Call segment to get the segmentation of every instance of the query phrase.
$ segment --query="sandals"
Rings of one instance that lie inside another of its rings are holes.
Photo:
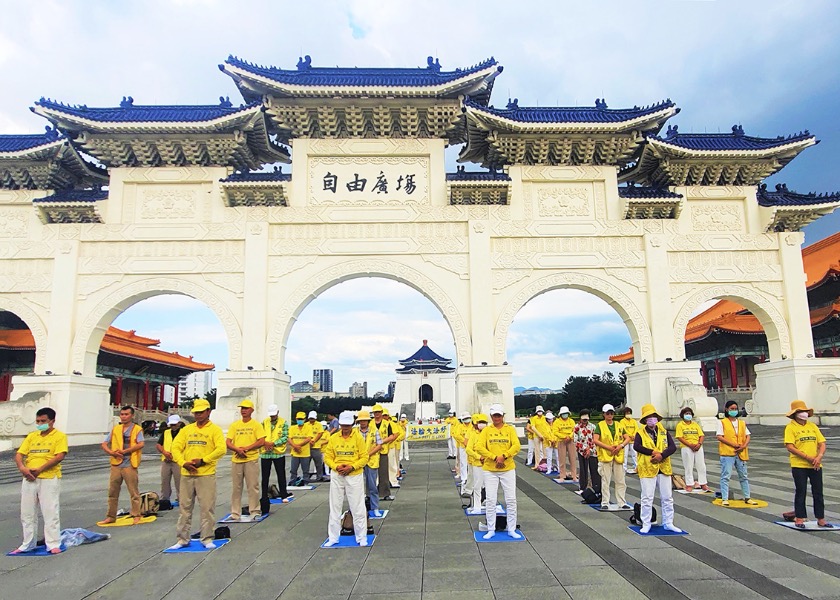
[[[803,529],[803,530],[806,529],[806,525],[804,521],[802,520],[796,520],[794,524],[796,528]]]
[[[759,504],[757,501],[750,498],[748,498],[744,500],[745,505],[756,506]]]
[[[826,522],[821,524],[818,523],[818,526],[824,528],[833,529],[834,527],[834,525],[830,523]]]

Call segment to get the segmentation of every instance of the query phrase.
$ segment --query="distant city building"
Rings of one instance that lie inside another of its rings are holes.
[[[376,399],[385,398],[385,391],[378,391],[374,394],[373,398]]]
[[[208,391],[213,388],[213,371],[202,371],[192,373],[184,377],[179,380],[179,397],[186,398],[197,397],[201,398],[205,397]]]
[[[308,381],[302,381],[292,384],[290,387],[290,391],[297,394],[304,393],[309,393],[314,391],[313,385]]]
[[[351,398],[367,398],[367,382],[360,383],[354,382],[349,389],[349,394]]]
[[[333,369],[315,369],[313,372],[313,385],[318,385],[320,391],[327,392],[333,392]]]
[[[392,400],[393,400],[395,392],[396,385],[396,381],[390,381],[388,385],[387,393],[387,397]]]

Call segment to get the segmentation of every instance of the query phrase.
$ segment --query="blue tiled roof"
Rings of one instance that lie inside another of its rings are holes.
[[[763,138],[745,135],[741,126],[735,125],[732,129],[732,133],[720,134],[687,134],[679,133],[677,126],[669,126],[665,137],[649,136],[653,139],[691,150],[708,151],[718,151],[763,150],[785,145],[792,143],[809,139],[814,137],[808,130],[785,137],[781,136],[774,138]]]
[[[446,181],[502,181],[506,182],[511,181],[510,176],[506,173],[500,171],[478,172],[466,172],[461,166],[458,171],[454,173],[446,173]]]
[[[224,100],[218,105],[134,105],[132,98],[124,99],[120,107],[100,108],[90,108],[85,105],[77,106],[69,105],[42,98],[34,104],[37,106],[69,114],[92,121],[107,123],[112,122],[159,122],[164,123],[187,122],[201,122],[215,120],[254,108],[259,102],[252,103],[238,107],[233,107],[230,102]]]
[[[454,81],[497,64],[495,59],[491,58],[469,68],[446,71],[441,70],[439,63],[429,58],[427,67],[409,68],[312,67],[310,57],[300,59],[296,70],[281,69],[273,66],[263,66],[254,64],[230,55],[225,63],[280,83],[311,87],[324,86],[374,86],[397,87],[423,87],[434,86]],[[220,65],[220,69],[224,70],[224,65]]]
[[[436,354],[424,341],[424,345],[410,357],[399,361],[402,364],[418,362],[439,362],[445,364],[451,363],[451,359],[444,358]]]
[[[666,188],[643,186],[630,185],[618,187],[618,191],[619,197],[632,199],[663,198],[671,198],[676,199],[684,197],[680,194],[672,192]]]
[[[806,206],[840,202],[840,193],[828,193],[822,194],[810,193],[806,194],[798,193],[788,190],[785,183],[775,185],[775,191],[768,191],[766,184],[759,185],[757,191],[757,198],[759,205],[767,207],[784,206]]]
[[[51,195],[43,198],[33,199],[34,203],[48,202],[52,203],[75,202],[94,202],[107,199],[109,194],[107,190],[97,189],[66,189],[57,191]]]
[[[508,108],[502,109],[482,106],[468,99],[464,104],[469,107],[477,109],[505,119],[525,123],[619,123],[631,120],[676,106],[670,99],[647,107],[636,107],[625,109],[609,109],[604,102],[599,99],[594,107],[519,107],[517,101],[508,102]]]
[[[64,138],[59,135],[57,131],[48,126],[46,133],[42,134],[26,135],[0,135],[0,153],[5,152],[17,152],[49,144]]]
[[[291,174],[277,171],[272,172],[235,172],[226,178],[219,180],[223,183],[248,182],[280,182],[291,181]]]

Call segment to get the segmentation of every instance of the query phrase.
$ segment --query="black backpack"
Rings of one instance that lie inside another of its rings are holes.
[[[271,484],[268,489],[268,497],[271,499],[277,499],[281,497],[278,485],[276,484]]]
[[[584,488],[581,494],[581,503],[586,504],[600,504],[602,500],[602,496],[600,492],[596,492],[590,488]]]
[[[507,531],[508,526],[507,515],[496,515],[496,524],[495,531],[500,532]],[[520,529],[518,522],[515,528]]]
[[[641,506],[640,502],[634,504],[633,514],[629,518],[630,524],[641,526],[642,522],[640,514]],[[651,523],[654,523],[657,519],[657,512],[655,507],[652,507],[652,514]]]
[[[230,539],[231,536],[229,527],[225,526],[220,526],[215,529],[214,535],[214,539],[217,540]]]
[[[168,511],[173,509],[172,502],[168,499],[164,498],[159,501],[158,510],[161,511]]]

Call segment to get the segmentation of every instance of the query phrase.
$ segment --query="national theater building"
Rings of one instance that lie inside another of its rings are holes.
[[[237,418],[238,398],[253,397],[259,413],[273,403],[288,417],[291,385],[284,365],[290,330],[306,306],[323,291],[355,277],[385,277],[413,287],[435,305],[451,329],[455,348],[454,409],[473,413],[499,401],[513,415],[512,365],[507,356],[508,331],[519,310],[533,298],[553,289],[579,289],[605,300],[622,317],[632,342],[633,364],[627,367],[627,402],[636,407],[651,401],[667,416],[690,404],[702,421],[718,412],[700,371],[716,359],[697,336],[699,361],[686,354],[686,328],[699,309],[712,300],[732,301],[755,317],[766,336],[765,360],[754,366],[753,415],[762,422],[781,423],[792,398],[805,398],[821,413],[838,413],[840,359],[816,351],[812,334],[814,291],[806,288],[801,227],[840,206],[840,197],[765,190],[762,183],[818,141],[808,130],[783,136],[747,134],[739,125],[722,134],[686,133],[670,122],[681,110],[670,100],[617,108],[598,98],[590,107],[530,107],[490,98],[503,67],[493,58],[463,68],[445,68],[432,56],[420,68],[321,67],[306,55],[291,68],[260,65],[231,56],[218,67],[241,98],[222,88],[219,101],[200,105],[151,105],[127,95],[109,107],[41,98],[30,108],[49,123],[45,134],[0,136],[0,308],[24,322],[34,341],[34,363],[30,373],[13,375],[11,401],[0,403],[1,443],[27,433],[37,405],[53,405],[72,442],[97,441],[109,425],[112,380],[96,376],[104,358],[99,351],[116,316],[139,301],[160,294],[184,294],[202,301],[220,320],[228,342],[229,368],[219,373],[216,421],[224,427]],[[444,150],[456,146],[461,167],[447,173]],[[729,310],[730,320],[748,317]]]

